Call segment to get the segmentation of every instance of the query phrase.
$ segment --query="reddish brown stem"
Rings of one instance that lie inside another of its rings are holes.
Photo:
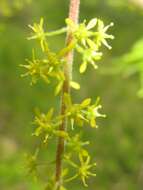
[[[72,71],[73,55],[73,51],[72,51],[68,53],[65,58],[66,59],[66,63],[64,67],[64,71],[65,79],[63,86],[61,100],[61,114],[64,115],[65,113],[65,109],[64,94],[66,93],[70,94],[70,81],[72,77]],[[61,185],[62,185],[61,175],[62,171],[62,159],[64,151],[65,139],[61,137],[59,137],[58,141],[56,157],[56,173],[55,180],[56,178],[57,189],[59,190]],[[80,0],[70,0],[69,14],[69,18],[75,23],[78,23],[79,9],[80,4]],[[64,118],[61,125],[60,124],[59,129],[65,131],[67,127],[67,120],[68,119]],[[73,38],[71,33],[67,33],[66,44],[67,45],[71,43],[72,39]]]

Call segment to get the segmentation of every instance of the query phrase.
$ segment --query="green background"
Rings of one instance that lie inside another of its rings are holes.
[[[88,129],[83,133],[86,139],[90,138],[91,142],[90,148],[94,159],[97,163],[96,171],[97,177],[89,181],[89,187],[86,189],[95,190],[143,190],[143,105],[143,100],[137,96],[137,92],[140,86],[138,73],[129,77],[124,74],[124,70],[117,75],[115,71],[111,76],[108,71],[111,67],[118,69],[123,63],[117,60],[125,54],[129,52],[136,41],[141,39],[143,35],[143,10],[141,4],[136,3],[132,0],[81,0],[81,6],[80,21],[97,17],[103,19],[106,25],[113,21],[115,25],[108,33],[115,35],[115,41],[109,41],[113,48],[110,51],[103,47],[104,57],[99,63],[99,69],[96,71],[89,67],[85,75],[80,75],[78,70],[79,60],[74,61],[73,78],[81,83],[81,90],[77,92],[72,93],[75,100],[79,101],[87,97],[95,98],[100,95],[103,107],[102,112],[107,114],[107,119],[99,119],[98,123],[100,127],[95,131]],[[37,46],[35,42],[26,40],[30,33],[30,29],[26,26],[35,22],[39,22],[40,17],[44,17],[46,30],[55,30],[65,25],[64,21],[68,14],[68,0],[59,1],[59,0],[22,1],[7,1],[1,0],[0,5],[0,190],[38,190],[43,188],[43,183],[34,181],[32,177],[26,176],[26,170],[24,164],[24,154],[27,152],[32,152],[35,147],[37,142],[31,136],[33,129],[31,122],[33,118],[33,114],[35,107],[39,107],[42,111],[47,111],[53,104],[58,110],[59,106],[59,99],[55,101],[52,88],[47,86],[44,82],[39,82],[33,87],[29,86],[30,78],[21,78],[20,75],[26,71],[18,66],[24,64],[26,58],[31,58],[31,52],[32,48]],[[63,45],[64,36],[49,39],[52,48],[56,50]],[[68,189],[75,190],[84,189],[81,183],[77,182],[70,185]],[[52,154],[54,155],[54,146],[49,150],[43,151],[43,156],[45,160]],[[48,174],[48,169],[44,175]]]

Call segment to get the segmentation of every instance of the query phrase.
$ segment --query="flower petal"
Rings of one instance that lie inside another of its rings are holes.
[[[87,29],[88,30],[89,30],[96,26],[97,22],[97,18],[94,18],[90,20],[86,27]]]

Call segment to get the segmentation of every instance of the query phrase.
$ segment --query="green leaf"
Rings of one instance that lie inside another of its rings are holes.
[[[76,82],[72,81],[70,81],[70,86],[75,89],[78,90],[80,89],[80,85]]]

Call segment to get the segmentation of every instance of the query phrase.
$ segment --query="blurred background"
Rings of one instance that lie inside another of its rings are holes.
[[[103,19],[106,25],[113,21],[115,25],[108,33],[115,35],[115,40],[108,43],[114,48],[110,51],[103,47],[104,54],[103,58],[99,63],[99,69],[96,71],[89,67],[85,75],[80,75],[78,69],[79,60],[75,60],[73,72],[74,78],[81,83],[81,90],[73,93],[74,98],[77,102],[87,97],[95,98],[100,95],[103,108],[102,112],[107,114],[107,119],[99,120],[98,124],[100,127],[94,132],[88,129],[84,135],[85,139],[90,138],[91,142],[90,150],[97,163],[96,171],[97,177],[89,181],[89,189],[94,190],[143,190],[143,88],[143,0],[81,0],[81,9],[80,20],[89,19],[96,17]],[[45,83],[40,81],[31,88],[29,78],[21,78],[20,75],[26,71],[18,65],[24,64],[26,58],[31,58],[31,48],[38,47],[36,42],[26,40],[30,33],[28,25],[34,22],[39,22],[40,17],[44,17],[46,30],[57,29],[65,25],[64,20],[68,14],[68,7],[69,1],[49,0],[0,0],[0,190],[38,190],[43,188],[42,181],[36,182],[33,178],[26,175],[26,170],[24,166],[24,156],[26,152],[32,152],[36,144],[35,139],[31,136],[33,129],[31,122],[34,116],[33,112],[35,107],[39,107],[42,111],[46,111],[53,105],[59,108],[58,100],[54,101],[52,88],[45,85]],[[64,36],[48,39],[53,50],[58,50],[63,44]],[[43,152],[45,160],[55,151],[52,146],[51,150]],[[75,186],[69,186],[69,189],[84,189],[80,183],[76,183]]]

